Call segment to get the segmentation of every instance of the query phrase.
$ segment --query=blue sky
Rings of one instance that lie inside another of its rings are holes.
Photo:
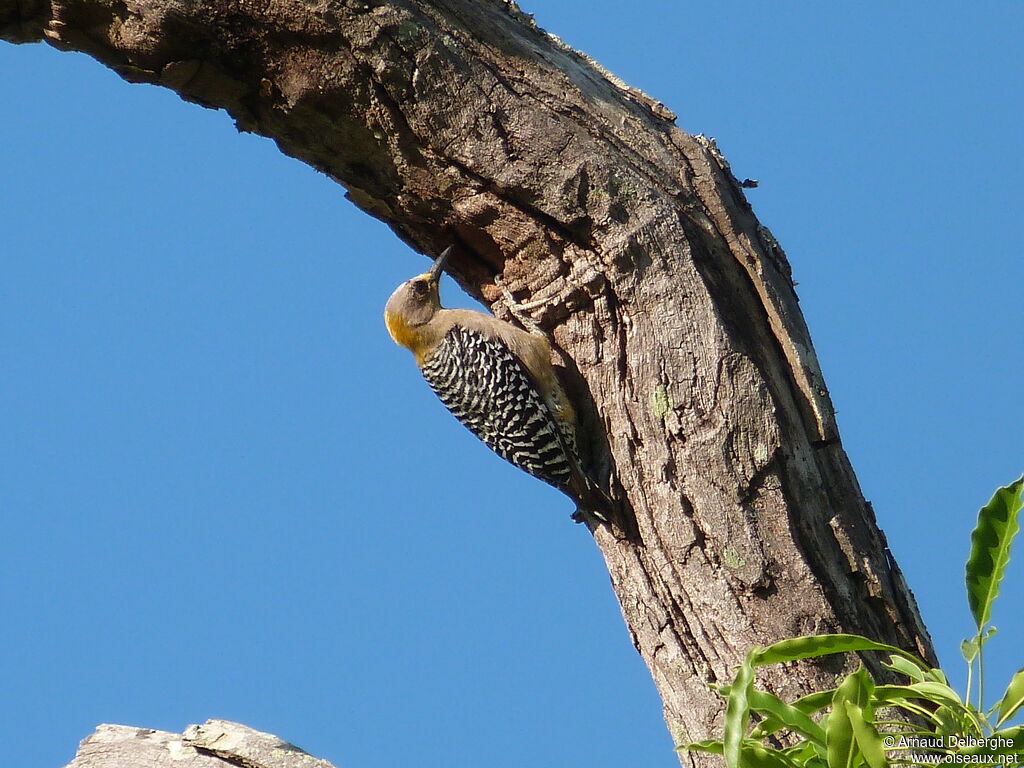
[[[0,44],[2,271],[0,288],[0,507],[3,511],[0,658],[0,735],[11,766],[62,766],[97,723],[117,722],[176,731],[212,716],[246,721],[344,766],[675,766],[650,676],[629,641],[599,556],[565,498],[495,458],[450,418],[382,327],[382,306],[395,285],[427,264],[344,199],[341,188],[258,137],[238,134],[225,114],[201,109],[155,87],[128,85],[83,55]],[[531,7],[539,23],[678,112],[681,128],[714,136],[738,175],[761,180],[748,198],[787,250],[853,465],[918,599],[945,665],[962,686],[958,643],[970,630],[961,569],[978,506],[1021,471],[1021,394],[1021,84],[1024,7],[1019,3],[954,4],[650,3],[634,7],[595,0]],[[1000,629],[987,656],[992,689],[1020,666],[1024,556],[1017,556],[993,616]],[[442,290],[448,303],[468,303],[448,280]]]

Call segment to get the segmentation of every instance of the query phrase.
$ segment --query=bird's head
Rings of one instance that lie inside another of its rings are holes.
[[[439,296],[439,282],[446,262],[453,249],[450,245],[437,259],[429,271],[405,281],[392,294],[385,307],[385,322],[391,337],[399,344],[413,350],[424,328],[441,308]]]

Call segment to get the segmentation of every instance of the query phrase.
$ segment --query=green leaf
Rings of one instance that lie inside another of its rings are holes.
[[[813,742],[825,746],[825,733],[821,726],[795,706],[787,703],[770,693],[755,689],[750,692],[749,703],[751,709],[767,715],[784,727],[801,735]]]
[[[879,686],[874,693],[876,706],[886,705],[898,708],[914,716],[921,721],[928,720],[934,723],[934,727],[929,725],[929,730],[933,730],[942,726],[944,722],[949,721],[949,716],[943,721],[936,717],[936,712],[943,712],[947,710],[941,708],[937,709],[927,705],[916,703],[913,699],[917,697],[893,696],[885,692],[883,686]],[[908,725],[904,726],[914,731],[915,727]]]
[[[868,710],[868,705],[874,685],[863,666],[846,677],[836,690],[831,711],[826,720],[826,748],[829,768],[853,768],[861,763],[861,754],[854,736],[854,729],[846,705],[850,703],[864,710]],[[871,716],[869,709],[867,716]]]
[[[676,752],[687,752],[691,751],[715,754],[723,754],[723,742],[719,740],[703,740],[680,745],[676,747]]]
[[[1008,745],[994,747],[992,750],[994,754],[1011,754],[1020,757],[1024,752],[1024,725],[1019,725],[1009,728],[998,730],[989,735],[990,743],[994,743],[995,739],[1005,740]]]
[[[962,711],[952,709],[946,706],[941,706],[929,714],[931,719],[936,725],[935,730],[938,735],[949,735],[971,733],[975,732],[977,728],[976,721],[972,718],[965,719]]]
[[[834,688],[810,693],[796,700],[790,705],[806,715],[817,712],[831,705],[835,692]],[[763,738],[786,726],[772,715],[767,715],[764,720],[755,727],[750,735],[756,738]]]
[[[1009,558],[1012,541],[1019,530],[1018,514],[1022,505],[1021,493],[1024,488],[1024,474],[1019,479],[1007,486],[997,489],[992,498],[980,511],[977,524],[972,534],[971,552],[966,566],[966,583],[969,605],[979,630],[989,621],[992,603],[997,595]]]
[[[741,747],[749,718],[749,695],[753,689],[754,668],[750,658],[759,650],[754,648],[738,669],[727,700],[723,736],[725,762],[728,768],[740,768]]]
[[[911,696],[924,699],[938,705],[938,710],[929,716],[936,722],[941,722],[938,715],[943,712],[949,715],[943,715],[947,722],[951,718],[957,722],[959,732],[978,736],[982,735],[984,731],[979,714],[969,703],[962,701],[958,693],[949,685],[928,681],[917,683],[905,687]],[[882,695],[876,692],[876,698],[882,700]]]
[[[844,702],[840,701],[826,719],[827,760],[830,768],[850,768],[855,765],[856,748],[851,724],[845,709]]]
[[[948,726],[951,719],[958,723],[957,729],[966,732],[978,732],[980,726],[973,710],[962,702],[956,691],[947,685],[930,680],[903,686],[877,686],[873,693],[874,700],[878,705],[883,703],[912,710],[928,717],[939,725],[944,732],[948,732]],[[930,712],[925,708],[911,704],[910,701],[920,699],[934,703],[939,708],[934,712]],[[938,713],[943,713],[942,718],[938,717]]]
[[[918,683],[914,683],[905,687],[912,695],[932,701],[936,704],[964,708],[964,705],[959,695],[954,689],[947,685],[931,681],[925,681]]]
[[[998,727],[1017,712],[1024,703],[1024,668],[1014,674],[1004,694],[996,705],[997,717],[996,727]]]
[[[789,759],[805,768],[812,763],[820,763],[824,766],[824,752],[822,748],[819,756],[819,750],[810,740],[802,740],[791,746],[786,747],[781,750],[784,755]]]
[[[831,654],[869,650],[891,652],[928,668],[908,652],[894,646],[874,641],[860,635],[846,634],[825,634],[804,636],[784,640],[762,649],[752,651],[750,655],[754,666],[791,661]]]
[[[981,649],[997,632],[996,626],[990,626],[984,632],[980,631],[970,639],[961,640],[961,652],[963,657],[968,664],[972,663],[978,655]]]
[[[825,690],[812,692],[794,701],[792,705],[808,715],[821,710],[830,705],[835,695],[835,689],[827,689]]]
[[[846,701],[845,706],[847,715],[851,725],[854,737],[859,748],[870,768],[887,768],[888,761],[881,737],[863,709],[850,701]]]
[[[1022,725],[996,731],[986,736],[984,744],[977,746],[966,746],[955,748],[953,752],[964,755],[983,755],[987,756],[1000,755],[1012,755],[1019,758],[1024,752],[1024,725]],[[996,761],[1010,766],[1020,763],[1019,759],[1015,761]],[[963,733],[956,735],[962,737]]]
[[[785,751],[766,748],[754,741],[746,739],[741,742],[740,749],[740,760],[743,768],[807,768],[791,758]],[[676,752],[699,752],[711,754],[724,754],[724,745],[722,741],[712,740],[704,740],[681,745],[676,748]]]
[[[883,662],[883,666],[891,670],[907,676],[914,681],[919,682],[924,680],[927,669],[917,664],[902,656],[891,655],[888,663]]]
[[[980,649],[979,637],[975,636],[974,638],[962,640],[960,645],[962,656],[968,664],[972,663],[977,656]]]
[[[799,768],[798,764],[790,759],[781,751],[766,748],[754,741],[746,740],[742,745],[741,759],[743,768]]]

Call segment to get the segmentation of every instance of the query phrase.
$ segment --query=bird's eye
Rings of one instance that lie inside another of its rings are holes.
[[[412,281],[411,287],[413,291],[417,294],[425,294],[427,291],[427,285],[425,281],[420,280]]]

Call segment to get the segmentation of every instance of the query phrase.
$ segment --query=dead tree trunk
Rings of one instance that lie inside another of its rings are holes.
[[[713,142],[678,130],[671,112],[541,30],[511,2],[472,0],[341,0],[329,3],[222,0],[0,0],[0,35],[14,42],[38,41],[89,53],[129,80],[167,85],[189,101],[228,110],[241,129],[269,136],[287,153],[336,178],[359,208],[387,222],[405,242],[430,254],[459,243],[453,267],[467,289],[507,315],[500,282],[554,338],[593,439],[591,457],[638,526],[636,540],[618,540],[602,528],[595,533],[637,648],[651,669],[675,738],[701,738],[710,734],[720,710],[705,681],[726,680],[747,648],[799,633],[855,631],[932,656],[929,638],[840,444],[832,408],[798,304],[785,255],[753,213]],[[784,695],[829,683],[836,671],[807,665],[765,681]]]

